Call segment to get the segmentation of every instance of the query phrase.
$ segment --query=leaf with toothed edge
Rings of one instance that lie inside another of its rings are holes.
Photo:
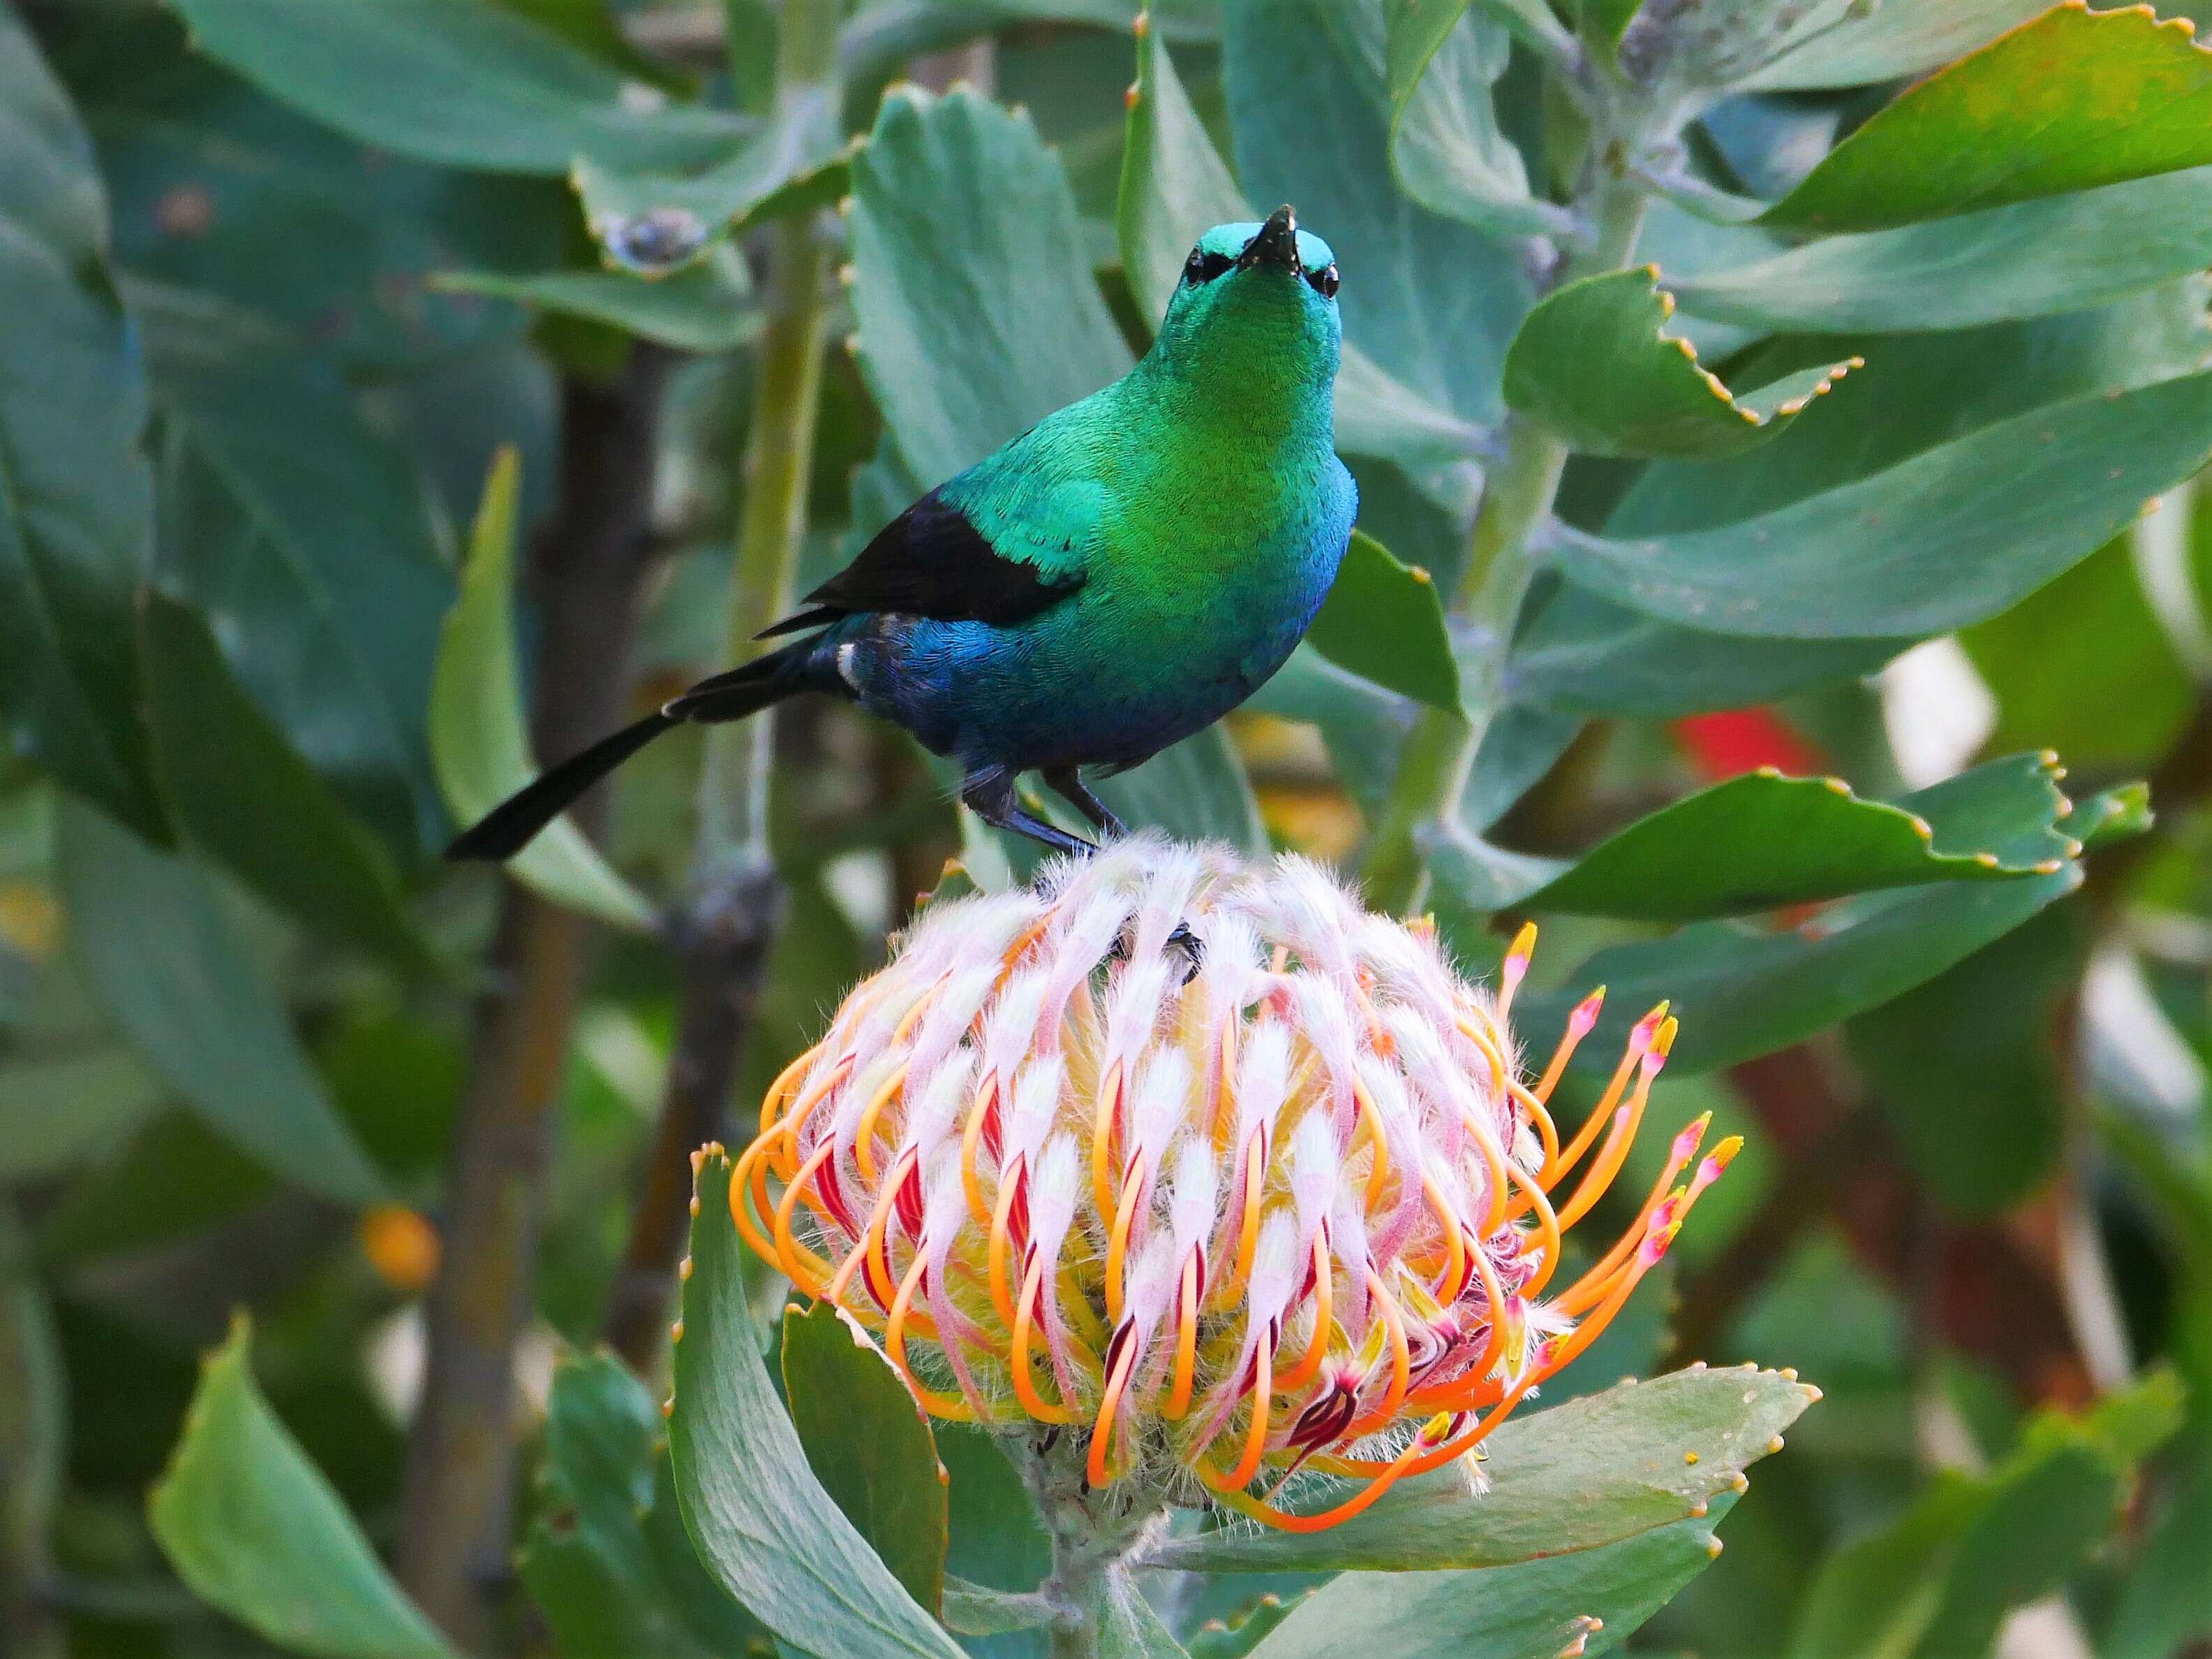
[[[1575,1064],[1585,1071],[1610,1065],[1634,1017],[1662,999],[1670,1000],[1681,1029],[1668,1063],[1672,1073],[1698,1073],[1766,1054],[1815,1034],[1930,979],[2080,887],[2081,865],[2070,861],[2057,872],[1999,882],[1955,882],[1869,894],[1838,903],[1801,927],[1778,932],[1723,921],[1695,923],[1667,938],[1610,947],[1590,957],[1570,976],[1572,986],[1607,985],[1607,1011],[1596,1033],[1577,1050]],[[1577,991],[1529,995],[1516,1012],[1516,1024],[1528,1030],[1552,1031],[1565,1024]],[[2094,817],[2098,805],[2091,802],[2076,813]]]
[[[1595,1550],[1679,1522],[1739,1487],[1745,1467],[1779,1448],[1779,1436],[1820,1394],[1787,1373],[1699,1367],[1584,1396],[1547,1410],[1511,1417],[1486,1443],[1488,1492],[1472,1493],[1463,1470],[1449,1468],[1406,1480],[1358,1516],[1312,1534],[1224,1529],[1158,1544],[1139,1559],[1141,1565],[1205,1571],[1369,1570],[1389,1572],[1504,1566],[1547,1556]]]
[[[757,1349],[738,1257],[743,1248],[729,1210],[731,1159],[718,1146],[694,1154],[694,1218],[674,1365],[670,1436],[679,1504],[695,1546],[726,1589],[781,1638],[807,1651],[833,1653],[844,1659],[959,1659],[962,1652],[906,1591],[819,1485]]]
[[[1355,529],[1337,578],[1305,638],[1322,655],[1377,685],[1437,708],[1456,710],[1461,707],[1460,678],[1441,598],[1428,571],[1401,563],[1372,537]]]
[[[1571,283],[1540,301],[1523,321],[1505,358],[1504,390],[1509,406],[1541,422],[1583,453],[1613,457],[1705,459],[1736,453],[1776,435],[1814,398],[1863,362],[1856,356],[1805,369],[1739,397],[1699,364],[1691,342],[1664,331],[1675,302],[1659,285],[1658,266],[1647,265]]]
[[[1191,1659],[1245,1659],[1257,1644],[1276,1629],[1290,1616],[1303,1598],[1297,1595],[1288,1601],[1269,1593],[1230,1620],[1209,1620],[1185,1643]]]
[[[1984,1474],[1944,1470],[1898,1522],[1830,1555],[1800,1602],[1792,1638],[1779,1650],[1791,1659],[1853,1659],[1872,1652],[1906,1659],[1951,1659],[1954,1655],[1987,1653],[2008,1612],[2059,1589],[2104,1545],[2130,1492],[2134,1467],[2173,1432],[2182,1419],[2183,1390],[2172,1371],[2154,1370],[2072,1417],[2044,1411],[2028,1421],[2011,1452]]]
[[[2212,166],[2196,167],[1914,225],[1820,238],[1761,259],[1706,271],[1672,284],[1683,311],[1698,317],[1759,330],[1934,331],[2073,312],[2106,304],[2212,264]]]
[[[1891,804],[1858,797],[1838,778],[1786,777],[1771,768],[1726,781],[1649,816],[1601,842],[1560,874],[1513,902],[1529,910],[1660,921],[1688,921],[1948,879],[2003,879],[2053,873],[2081,851],[2080,841],[2054,827],[2072,805],[2057,788],[2057,757],[2045,751],[1993,761]]]
[[[1867,230],[2066,192],[2212,162],[2212,52],[2197,46],[2185,18],[2160,19],[2147,4],[2092,13],[2083,0],[2067,0],[1917,84],[1859,126],[1762,217],[1764,223],[1828,233]]]

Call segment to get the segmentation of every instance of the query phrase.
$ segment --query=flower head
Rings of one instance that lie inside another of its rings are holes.
[[[1545,1106],[1575,1047],[1596,1024],[1601,991],[1580,1004],[1542,1074],[1526,1084],[1506,1019],[1534,933],[1515,941],[1494,998],[1456,976],[1429,927],[1368,914],[1317,867],[1293,857],[1255,868],[1222,853],[1138,836],[1048,872],[1036,888],[930,906],[886,967],[849,994],[823,1040],[776,1079],[730,1190],[739,1230],[806,1295],[833,1300],[871,1328],[929,1413],[1003,1428],[1055,1424],[1086,1438],[1091,1485],[1135,1478],[1170,1496],[1206,1492],[1268,1525],[1309,1530],[1349,1517],[1404,1475],[1455,1460],[1590,1343],[1657,1260],[1737,1143],[1697,1160],[1705,1120],[1683,1131],[1633,1224],[1583,1273],[1561,1283],[1562,1238],[1601,1197],[1621,1167],[1675,1030],[1663,1005],[1641,1018],[1590,1117],[1564,1143]],[[1321,1514],[1294,1514],[1272,1499],[1302,1469],[1358,1480],[1352,1494]]]

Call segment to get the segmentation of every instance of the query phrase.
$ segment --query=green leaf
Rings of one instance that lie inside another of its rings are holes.
[[[153,848],[92,807],[64,799],[55,825],[58,876],[76,956],[90,988],[147,1063],[213,1130],[270,1169],[310,1190],[345,1204],[384,1197],[386,1186],[333,1107],[295,1035],[277,994],[241,949],[206,879],[193,865]]]
[[[2203,367],[2212,339],[2205,326],[2206,286],[2193,277],[2167,283],[2094,310],[1945,333],[1781,338],[1756,346],[1735,368],[1747,378],[1773,379],[1860,350],[1871,361],[1832,397],[1819,400],[1771,443],[1753,454],[1707,462],[1659,462],[1644,468],[1603,527],[1616,538],[1708,527],[1753,518],[1859,479],[2030,410],[2169,379]]]
[[[24,1058],[0,1066],[0,1186],[15,1186],[52,1179],[85,1162],[110,1153],[161,1105],[161,1086],[141,1061],[121,1048],[99,1048],[52,1058]]]
[[[939,1457],[950,1474],[948,1565],[974,1593],[1028,1596],[1043,1582],[1051,1570],[1051,1547],[1042,1521],[1002,1440],[987,1430],[945,1422],[936,1426],[935,1437]],[[1027,1659],[1042,1647],[1041,1638],[1024,1638],[988,1644],[980,1650],[994,1659]],[[947,1620],[952,1611],[951,1580],[948,1573]]]
[[[131,596],[149,561],[153,480],[141,448],[147,398],[129,326],[102,264],[107,237],[107,206],[76,113],[40,56],[25,22],[12,9],[0,17],[0,696],[10,745],[147,836],[166,835],[135,710],[137,690],[129,623]]]
[[[886,1357],[851,1316],[825,1300],[808,1310],[787,1310],[782,1322],[781,1365],[791,1415],[811,1469],[841,1510],[917,1602],[933,1612],[943,1601],[946,1547],[948,1477],[939,1463],[928,1419]]]
[[[1049,1604],[1034,1594],[994,1589],[947,1575],[943,1588],[943,1621],[949,1629],[963,1635],[989,1636],[1037,1628],[1049,1622],[1053,1613]]]
[[[711,1578],[692,1549],[677,1510],[659,1410],[647,1390],[611,1354],[563,1361],[554,1372],[532,1523],[516,1567],[568,1659],[609,1659],[609,1656],[647,1654],[680,1659],[720,1659],[768,1646],[767,1633]]]
[[[2147,8],[2091,12],[2081,0],[2069,0],[1908,89],[1838,143],[1761,222],[1786,228],[1835,232],[1869,230],[2094,187],[2212,161],[2212,53],[2197,46],[2186,20],[2160,21]]]
[[[706,354],[735,350],[758,331],[761,313],[751,302],[751,286],[744,260],[738,251],[726,246],[684,270],[653,281],[620,271],[575,270],[516,276],[492,271],[451,271],[433,277],[434,289],[514,301],[558,315],[605,324],[680,350]]]
[[[452,1650],[389,1577],[336,1492],[270,1409],[250,1374],[250,1327],[240,1314],[227,1342],[208,1357],[172,1462],[149,1497],[149,1513],[155,1538],[177,1572],[196,1595],[283,1650],[329,1659],[451,1659]]]
[[[1576,538],[1556,555],[1567,577],[1616,601],[1687,626],[1750,635],[1828,639],[1939,632],[1997,613],[2086,556],[2140,514],[2144,502],[2199,469],[2212,453],[2212,373],[2027,411],[1862,479],[1736,524],[1631,542]]]
[[[1270,1593],[1231,1620],[1210,1620],[1192,1636],[1187,1645],[1192,1659],[1247,1659],[1259,1642],[1279,1626],[1298,1604],[1295,1599],[1288,1602]]]
[[[1535,608],[1516,637],[1504,679],[1508,694],[1521,703],[1582,714],[1660,718],[1764,703],[1811,687],[1845,681],[1873,672],[1914,643],[1905,639],[1774,640],[1723,635],[1689,628],[1610,602],[1585,589],[1563,583]]]
[[[8,1483],[0,1488],[0,1560],[5,1560],[10,1592],[35,1588],[38,1577],[51,1571],[50,1542],[55,1516],[68,1482],[70,1386],[48,1291],[29,1270],[25,1243],[11,1202],[0,1202],[0,1467],[9,1470]]]
[[[1910,78],[1959,58],[2046,9],[2050,0],[1947,0],[1941,5],[1879,4],[1837,21],[1816,37],[1757,71],[1741,85],[1746,90],[1789,90],[1854,87]]]
[[[2094,307],[2203,268],[2212,260],[2212,167],[2195,168],[1899,228],[1827,237],[1750,264],[1686,277],[1672,286],[1686,313],[1753,329],[1938,331]]]
[[[452,172],[366,149],[266,95],[187,46],[183,21],[165,8],[117,15],[60,50],[60,64],[83,109],[114,204],[115,262],[130,275],[126,300],[141,284],[222,299],[333,355],[350,373],[386,374],[425,370],[453,354],[516,338],[527,323],[519,308],[426,291],[424,276],[456,264],[531,270],[561,259],[574,212],[563,185]]]
[[[457,819],[471,823],[534,776],[521,707],[511,606],[520,484],[520,462],[512,449],[501,451],[486,481],[457,601],[443,625],[430,696],[428,737],[444,797]],[[620,927],[647,932],[655,925],[651,906],[604,860],[572,820],[558,818],[508,864],[515,878],[552,900]]]
[[[1373,538],[1356,529],[1334,583],[1306,637],[1320,654],[1379,686],[1435,707],[1455,710],[1460,707],[1459,674],[1442,602],[1433,579],[1426,570],[1402,564]]]
[[[2053,827],[2071,805],[2057,788],[2057,757],[2046,751],[1994,761],[1891,804],[1860,798],[1838,778],[1788,778],[1771,768],[1729,779],[1651,814],[1609,837],[1519,903],[1532,910],[1662,921],[1686,921],[1835,898],[1858,892],[1945,880],[2002,879],[2056,872],[2080,844]]]
[[[2137,574],[2130,538],[2124,535],[2010,610],[1962,632],[1959,641],[1997,702],[1998,723],[1985,744],[1998,749],[2038,741],[2057,746],[2075,765],[2103,769],[2149,767],[2164,756],[2191,716],[2197,699],[2191,674],[2177,655]],[[2094,702],[2080,695],[2084,685],[2098,689]]]
[[[1098,1659],[1188,1659],[1184,1650],[1146,1599],[1128,1569],[1117,1565],[1109,1567],[1099,1578],[1094,1602],[1098,1615]]]
[[[2109,1396],[2077,1420],[2046,1414],[2031,1422],[2013,1455],[1985,1475],[1945,1472],[1905,1516],[1889,1528],[1843,1549],[1826,1561],[1803,1601],[1787,1653],[1794,1659],[1851,1659],[1871,1653],[1930,1659],[1986,1651],[2007,1612],[2059,1588],[2109,1534],[2125,1493],[2128,1473],[2179,1423],[2180,1388],[2170,1374],[2156,1372],[2124,1394]]]
[[[1417,0],[1417,4],[1346,8],[1371,52],[1371,17],[1382,17],[1384,72],[1390,112],[1390,157],[1407,196],[1433,212],[1503,234],[1556,234],[1572,222],[1562,209],[1532,198],[1521,153],[1499,128],[1492,89],[1508,67],[1511,42],[1504,25],[1486,11],[1470,11],[1466,0]]]
[[[1681,1521],[1598,1548],[1470,1572],[1357,1572],[1345,1574],[1297,1602],[1282,1625],[1251,1650],[1252,1659],[1335,1659],[1357,1651],[1388,1653],[1395,1659],[1546,1659],[1603,1653],[1625,1639],[1714,1560],[1720,1549],[1713,1522],[1734,1504],[1734,1494],[1722,1493],[1706,1518]]]
[[[728,152],[693,173],[634,173],[580,159],[572,173],[592,233],[614,263],[648,275],[664,274],[687,264],[728,234],[775,217],[827,206],[847,192],[853,148],[842,142],[834,94],[829,88],[812,88],[785,101],[762,131],[729,146]]]
[[[1031,122],[964,89],[940,98],[903,88],[884,100],[872,140],[854,161],[851,240],[858,358],[898,451],[914,477],[931,484],[950,477],[1051,412],[1116,379],[1132,365],[1129,353],[1091,277],[1091,262],[1060,160],[1040,140]]]
[[[564,175],[578,157],[638,172],[680,168],[708,161],[749,129],[738,117],[672,100],[659,88],[624,77],[548,31],[488,0],[378,0],[374,5],[297,5],[290,0],[178,0],[196,46],[271,94],[367,144],[427,161],[477,171]]]
[[[1486,1444],[1487,1492],[1472,1492],[1462,1471],[1447,1469],[1406,1480],[1359,1516],[1319,1532],[1305,1534],[1223,1529],[1161,1542],[1140,1558],[1140,1565],[1203,1571],[1389,1571],[1498,1567],[1617,1543],[1697,1516],[1698,1507],[1736,1489],[1741,1471],[1775,1449],[1776,1439],[1818,1396],[1818,1391],[1777,1372],[1698,1367],[1583,1396],[1553,1408],[1509,1418]]]
[[[677,1345],[671,1443],[683,1517],[700,1554],[726,1588],[778,1637],[805,1650],[856,1659],[921,1655],[931,1659],[959,1659],[960,1650],[915,1602],[818,1485],[758,1354],[738,1257],[742,1247],[729,1211],[730,1159],[717,1149],[698,1158],[689,1276],[683,1291],[683,1340]]]
[[[1600,950],[1573,973],[1574,987],[1608,986],[1605,1018],[1580,1052],[1589,1066],[1610,1065],[1634,1019],[1662,999],[1670,1000],[1681,1030],[1669,1060],[1670,1071],[1693,1074],[1774,1051],[1891,999],[1942,972],[2079,887],[2081,866],[2071,863],[2057,873],[1999,882],[1955,882],[1845,901],[1794,930],[1773,933],[1731,922],[1698,923],[1664,939]],[[1578,990],[1526,998],[1516,1024],[1547,1034],[1562,1027]]]
[[[1705,459],[1739,453],[1777,434],[1796,415],[1863,361],[1853,357],[1797,373],[1739,397],[1700,365],[1690,341],[1664,332],[1675,301],[1658,287],[1658,266],[1648,265],[1570,283],[1535,306],[1516,336],[1504,367],[1507,404],[1547,425],[1578,451],[1593,455]]]
[[[437,973],[440,967],[408,910],[396,872],[383,848],[364,832],[234,681],[203,619],[191,608],[149,589],[141,599],[139,636],[147,691],[146,715],[165,795],[187,838],[305,924],[372,951],[410,973]]]
[[[1256,800],[1234,744],[1218,725],[1174,745],[1129,771],[1093,781],[1098,796],[1131,825],[1162,828],[1179,840],[1223,842],[1255,855],[1268,844]]]
[[[1137,38],[1137,78],[1129,107],[1115,224],[1123,265],[1147,320],[1164,313],[1191,247],[1204,231],[1217,223],[1248,222],[1255,216],[1190,103],[1158,30],[1149,28]],[[1416,470],[1449,465],[1470,454],[1478,434],[1475,428],[1395,380],[1358,348],[1347,342],[1336,384],[1334,410],[1340,443],[1347,453],[1389,458]]]
[[[2063,1089],[2056,1030],[2063,1000],[2077,991],[2088,943],[2075,905],[2057,906],[1903,996],[1853,1018],[1846,1029],[1850,1051],[1908,1166],[1940,1205],[1963,1214],[1994,1214],[2033,1191],[2055,1167],[2063,1131]]]
[[[2212,1464],[2200,1461],[2172,1492],[2166,1510],[2144,1543],[2123,1585],[2100,1651],[2111,1659],[2168,1659],[2212,1624],[2212,1582],[2201,1569],[2212,1547]]]
[[[307,759],[404,861],[441,836],[444,825],[422,736],[438,623],[453,599],[453,578],[434,536],[428,500],[406,457],[368,428],[332,366],[313,358],[246,348],[231,335],[172,314],[148,319],[158,414],[155,447],[161,501],[157,582],[205,616],[238,681]]]
[[[1324,0],[1231,0],[1224,8],[1223,71],[1238,175],[1254,204],[1295,203],[1306,226],[1328,240],[1342,257],[1345,279],[1339,301],[1348,342],[1419,398],[1470,424],[1490,425],[1504,416],[1498,381],[1507,344],[1534,295],[1516,242],[1431,212],[1408,199],[1394,182],[1382,7]]]

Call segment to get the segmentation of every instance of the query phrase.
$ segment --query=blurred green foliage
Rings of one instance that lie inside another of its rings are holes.
[[[1286,199],[1339,250],[1347,344],[1337,420],[1364,532],[1313,637],[1249,711],[1101,790],[1133,822],[1334,859],[1437,922],[1472,973],[1532,914],[1547,936],[1520,1016],[1540,1036],[1601,980],[1615,1023],[1668,996],[1684,1023],[1649,1139],[1710,1109],[1752,1146],[1622,1322],[1496,1444],[1492,1500],[1414,1485],[1321,1546],[1191,1528],[1085,1612],[1106,1653],[1304,1659],[1364,1640],[1398,1653],[2184,1656],[2212,1638],[2212,499],[2199,472],[2212,453],[2212,60],[2179,18],[2007,0],[0,0],[0,1650],[33,1656],[1042,1654],[1039,1521],[997,1443],[908,1417],[895,1381],[824,1310],[784,1324],[781,1376],[761,1362],[783,1287],[742,1277],[712,1160],[683,1302],[673,1285],[690,1143],[737,1125],[956,856],[987,886],[1034,861],[962,817],[926,757],[845,709],[793,708],[754,750],[672,738],[503,879],[440,866],[443,841],[559,744],[721,664],[734,618],[822,577],[914,495],[1133,361],[1197,231]],[[491,1314],[489,1518],[460,1620],[407,1553],[457,1474],[422,1467],[423,1310],[490,1294],[446,1241],[489,1237],[518,1253],[514,1308]],[[1826,1399],[1734,1369],[1610,1387],[1687,1360],[1797,1367]],[[697,1415],[662,1421],[674,1316]]]

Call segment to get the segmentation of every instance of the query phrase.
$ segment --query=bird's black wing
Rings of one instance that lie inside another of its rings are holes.
[[[878,533],[848,567],[806,596],[807,608],[763,631],[763,638],[825,624],[846,615],[862,611],[888,612],[944,621],[979,621],[1002,627],[1022,622],[1067,596],[1083,584],[1079,569],[1058,575],[997,551],[960,509],[932,489]]]

